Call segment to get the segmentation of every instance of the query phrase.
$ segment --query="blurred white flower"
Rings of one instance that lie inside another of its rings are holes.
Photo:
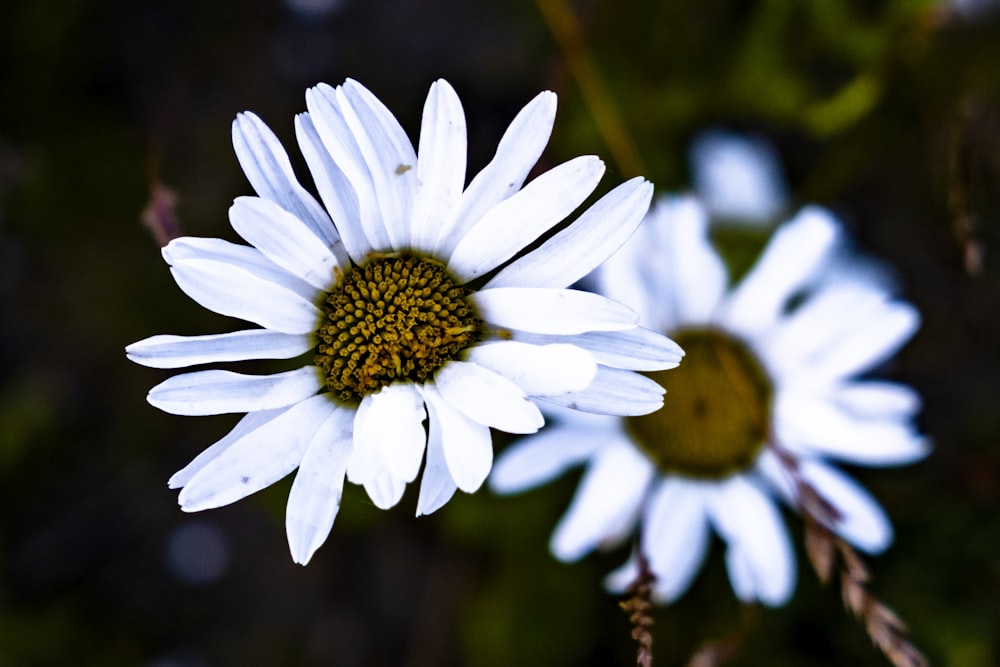
[[[712,218],[761,227],[775,224],[788,205],[788,195],[780,162],[773,148],[764,139],[718,130],[710,130],[699,135],[692,144],[690,156],[693,185]]]
[[[928,444],[911,423],[920,399],[909,386],[860,377],[893,354],[920,326],[917,310],[874,285],[827,275],[842,231],[826,211],[808,207],[777,229],[753,269],[730,291],[725,265],[707,239],[707,214],[694,198],[662,199],[629,242],[596,273],[598,290],[637,309],[642,324],[672,336],[687,352],[682,365],[669,374],[649,373],[669,389],[665,406],[654,414],[627,418],[561,413],[545,431],[519,441],[500,456],[489,481],[492,489],[506,494],[543,483],[578,463],[588,465],[573,501],[551,539],[554,556],[570,562],[597,548],[616,546],[638,529],[639,543],[655,577],[654,598],[669,602],[684,593],[701,565],[714,530],[726,544],[726,567],[738,599],[779,606],[788,600],[795,583],[794,555],[774,497],[780,497],[795,508],[816,507],[816,493],[827,503],[817,517],[843,538],[870,554],[884,550],[892,540],[891,523],[879,505],[861,486],[830,464],[831,458],[866,467],[912,463],[927,454]],[[613,590],[621,590],[638,575],[635,555],[606,582]]]
[[[620,414],[640,414],[662,406],[662,387],[629,369],[670,368],[681,358],[677,346],[663,336],[636,328],[636,312],[597,294],[565,289],[615,252],[642,220],[652,195],[652,185],[637,177],[610,191],[569,225],[533,250],[510,260],[580,206],[600,181],[605,165],[593,156],[575,158],[522,185],[549,138],[556,110],[555,94],[542,92],[518,114],[500,142],[495,158],[466,185],[466,124],[461,102],[447,81],[433,83],[425,105],[418,152],[388,108],[358,82],[349,80],[336,88],[323,84],[306,91],[308,112],[296,117],[297,139],[324,205],[302,188],[278,139],[256,115],[243,112],[233,124],[233,141],[241,166],[259,196],[237,198],[229,213],[232,226],[251,246],[216,239],[178,238],[162,250],[178,287],[204,307],[263,327],[210,336],[152,336],[125,349],[131,360],[155,368],[179,368],[209,363],[310,356],[297,369],[272,375],[246,375],[223,370],[201,370],[171,377],[149,391],[150,404],[179,415],[247,413],[233,430],[169,479],[185,512],[214,508],[242,499],[298,469],[287,503],[286,527],[293,560],[305,564],[327,537],[339,508],[344,479],[363,485],[378,508],[394,506],[424,465],[416,514],[433,513],[459,490],[475,492],[488,475],[493,459],[490,429],[532,434],[544,423],[535,401],[569,392],[595,403],[608,392],[619,397]]]

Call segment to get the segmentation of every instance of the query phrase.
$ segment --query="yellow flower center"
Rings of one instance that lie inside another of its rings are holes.
[[[662,471],[704,478],[718,478],[749,467],[767,439],[773,390],[770,379],[755,355],[743,342],[715,329],[686,329],[671,335],[685,350],[685,358],[677,369],[646,374],[667,389],[666,404],[653,414],[626,418],[626,429]]]
[[[363,398],[398,380],[425,383],[436,371],[483,337],[484,325],[469,297],[471,291],[458,285],[441,264],[433,260],[410,255],[389,256],[373,255],[361,265],[355,267],[325,294],[320,304],[321,316],[316,332],[317,341],[314,364],[322,370],[326,387],[334,397],[349,404],[357,404]]]

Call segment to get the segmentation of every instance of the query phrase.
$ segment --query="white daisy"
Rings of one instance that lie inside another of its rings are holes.
[[[378,508],[394,506],[425,463],[416,514],[431,513],[449,500],[456,489],[474,492],[486,478],[493,460],[490,427],[514,433],[534,433],[544,422],[535,400],[577,391],[597,395],[613,391],[637,399],[622,414],[660,407],[663,388],[629,369],[675,367],[681,352],[669,339],[636,327],[636,312],[603,296],[565,288],[600,264],[630,236],[647,210],[653,186],[638,177],[609,192],[573,222],[528,253],[515,257],[576,209],[593,192],[605,168],[597,157],[580,157],[561,164],[521,187],[550,136],[556,105],[555,94],[542,92],[519,113],[501,140],[495,158],[465,186],[466,126],[460,100],[446,81],[433,83],[426,102],[417,152],[388,108],[359,83],[349,80],[336,88],[323,84],[306,91],[308,112],[296,117],[297,139],[323,204],[301,187],[277,138],[257,116],[243,112],[233,123],[233,141],[240,164],[259,197],[238,197],[230,210],[231,225],[251,246],[201,238],[176,238],[162,252],[179,287],[204,307],[263,327],[209,336],[152,336],[125,349],[132,361],[157,368],[178,368],[216,362],[310,356],[298,369],[263,377],[209,369],[174,376],[150,390],[148,402],[164,411],[184,415],[247,413],[233,430],[169,479],[185,512],[231,504],[298,469],[288,500],[286,526],[293,559],[304,565],[327,537],[339,507],[344,479],[363,485]],[[544,343],[517,341],[522,334],[544,337]]]
[[[566,414],[543,432],[520,441],[500,456],[490,479],[491,488],[504,493],[535,486],[582,462],[588,465],[572,503],[553,535],[550,547],[557,558],[572,562],[594,549],[617,545],[638,528],[641,548],[655,576],[654,595],[660,601],[674,600],[687,589],[705,556],[712,529],[725,541],[728,574],[738,599],[778,605],[788,600],[795,583],[794,554],[773,497],[780,497],[795,507],[816,507],[815,491],[822,497],[820,517],[836,533],[866,552],[882,552],[893,538],[890,522],[878,504],[862,487],[827,462],[834,458],[854,465],[881,466],[909,463],[925,455],[929,447],[910,422],[920,402],[909,386],[858,377],[888,357],[914,333],[919,323],[918,311],[874,285],[838,278],[844,274],[829,270],[841,229],[826,211],[808,207],[777,230],[754,267],[735,289],[727,290],[727,269],[707,238],[706,212],[694,198],[676,198],[659,202],[635,235],[595,275],[600,292],[635,307],[644,325],[671,335],[687,352],[683,363],[669,374],[651,373],[669,392],[665,407],[652,415],[625,418]],[[619,591],[638,575],[635,556],[608,578],[608,586]]]

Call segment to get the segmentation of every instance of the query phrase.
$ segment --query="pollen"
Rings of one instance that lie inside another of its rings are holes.
[[[460,357],[464,350],[483,338],[484,325],[469,297],[471,291],[457,284],[444,267],[434,260],[411,255],[389,256],[374,255],[348,273],[333,286],[320,303],[321,317],[316,332],[315,364],[322,372],[325,386],[337,400],[352,404],[396,381],[426,382],[445,364]]]
[[[646,374],[668,389],[664,408],[652,414],[626,418],[626,429],[663,473],[676,473],[698,478],[719,478],[750,467],[768,438],[773,387],[770,379],[757,357],[742,341],[714,329],[687,329],[670,335],[686,351],[684,360],[677,369]]]

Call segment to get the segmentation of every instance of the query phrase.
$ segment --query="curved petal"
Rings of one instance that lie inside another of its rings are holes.
[[[363,486],[374,504],[380,509],[388,509],[396,505],[401,499],[406,487],[406,482],[393,476],[389,471],[385,470],[364,482]]]
[[[531,169],[537,161],[547,143],[552,130],[556,109],[556,95],[548,90],[538,95],[518,113],[501,139],[494,157],[472,180],[460,198],[451,215],[439,228],[435,245],[436,254],[447,257],[470,228],[478,222],[487,211],[519,190]]]
[[[829,395],[831,401],[855,417],[864,418],[909,418],[921,408],[921,400],[919,394],[909,386],[891,382],[867,380],[845,383],[832,389]]]
[[[543,334],[578,334],[590,331],[617,331],[634,328],[638,319],[637,314],[628,307],[597,294],[576,290],[552,288],[504,287],[482,290],[474,293],[471,298],[479,310],[482,319],[496,326]]]
[[[307,564],[317,549],[326,541],[339,510],[346,470],[352,444],[353,411],[337,408],[318,427],[302,458],[288,497],[286,513],[286,532],[293,561],[302,565]]]
[[[171,414],[194,416],[258,411],[284,407],[306,399],[320,390],[322,386],[320,375],[315,367],[307,366],[296,370],[265,376],[249,375],[220,370],[209,370],[180,374],[163,381],[150,390],[147,399],[151,405]]]
[[[598,363],[613,368],[643,371],[662,370],[676,367],[684,356],[684,352],[677,343],[663,335],[651,330],[639,327],[619,331],[596,331],[573,335],[534,334],[518,331],[513,332],[513,340],[540,345],[560,343],[576,346],[590,352]]]
[[[831,504],[838,514],[836,520],[826,525],[839,535],[864,551],[870,553],[882,553],[893,540],[893,531],[889,518],[874,497],[850,477],[821,462],[812,460],[800,461],[800,470],[802,475],[825,501]]]
[[[430,418],[438,421],[443,447],[444,460],[452,478],[459,489],[467,493],[472,493],[478,490],[488,475],[493,461],[492,439],[489,428],[472,420],[451,406],[435,389],[432,385],[426,385],[423,392],[427,400]]]
[[[422,476],[416,512],[416,516],[426,515],[434,512],[448,502],[458,488],[449,469],[445,458],[444,445],[444,435],[441,421],[436,415],[435,406],[427,397],[427,385],[422,390],[428,412],[428,435],[426,460]]]
[[[578,219],[543,243],[540,247],[513,261],[486,283],[486,287],[544,287],[565,288],[587,275],[620,248],[633,233],[643,219],[653,194],[653,185],[641,177],[636,177],[615,188],[586,210]]]
[[[156,335],[131,344],[125,348],[127,358],[134,362],[148,367],[170,369],[217,362],[259,359],[289,359],[303,354],[313,347],[307,334],[289,334],[263,329],[253,329],[222,334],[194,336]]]
[[[423,456],[426,436],[422,422],[425,417],[423,398],[412,383],[395,383],[382,388],[379,392],[365,397],[357,410],[354,425],[354,440],[356,448],[374,450],[392,476],[404,482],[413,481],[418,473]]]
[[[594,379],[588,387],[582,391],[538,398],[542,402],[554,404],[585,412],[607,415],[634,416],[648,414],[662,408],[664,403],[663,396],[665,391],[658,383],[643,375],[630,371],[599,366]]]
[[[583,390],[591,383],[597,371],[597,365],[590,353],[578,347],[562,344],[536,345],[515,341],[502,341],[480,344],[467,350],[467,360],[497,373],[512,381],[530,396],[543,396]]]
[[[710,535],[708,517],[702,491],[703,483],[669,475],[661,481],[649,499],[642,523],[642,548],[656,577],[653,583],[653,595],[658,601],[667,602],[677,599],[687,590],[703,561],[708,548]]]
[[[564,163],[540,175],[519,191],[487,211],[457,244],[446,264],[464,283],[487,273],[512,257],[570,214],[592,193],[604,172],[604,162],[593,156],[582,156]]]
[[[434,377],[434,384],[441,395],[452,406],[478,423],[512,433],[534,433],[544,424],[544,419],[538,409],[514,383],[500,375],[473,363],[452,361],[440,369]]]
[[[321,198],[334,221],[346,252],[355,262],[361,262],[371,251],[371,246],[364,231],[362,223],[359,196],[352,181],[336,162],[324,143],[310,114],[304,113],[296,116],[295,121],[296,133],[300,147]],[[342,266],[346,263],[339,257]]]
[[[416,248],[430,252],[434,252],[440,227],[452,211],[461,196],[465,182],[467,151],[466,120],[460,100],[454,90],[447,81],[440,79],[433,83],[424,106],[417,160],[417,183],[411,219],[412,245]]]
[[[330,247],[339,246],[339,239],[328,215],[308,191],[300,185],[294,174],[289,158],[277,137],[260,118],[251,112],[244,112],[237,115],[232,126],[233,143],[237,157],[251,185],[260,196],[273,202],[297,218]]]
[[[229,210],[230,221],[236,232],[274,263],[318,289],[326,290],[344,270],[326,243],[298,218],[269,200],[256,197],[238,197]]]
[[[772,325],[795,292],[804,288],[823,266],[840,236],[840,226],[828,212],[817,207],[805,207],[794,218],[777,229],[756,264],[732,292],[722,307],[722,320],[730,329],[750,338]]]
[[[179,495],[180,509],[190,512],[219,507],[237,501],[281,479],[298,466],[306,449],[320,426],[337,406],[325,395],[317,395],[299,403],[239,438],[200,469],[187,483]]]
[[[619,541],[633,526],[650,482],[655,472],[652,464],[631,443],[609,443],[597,451],[580,482],[570,507],[557,526],[550,542],[551,551],[556,558],[565,562],[575,561],[600,546],[611,546],[613,541]]]

